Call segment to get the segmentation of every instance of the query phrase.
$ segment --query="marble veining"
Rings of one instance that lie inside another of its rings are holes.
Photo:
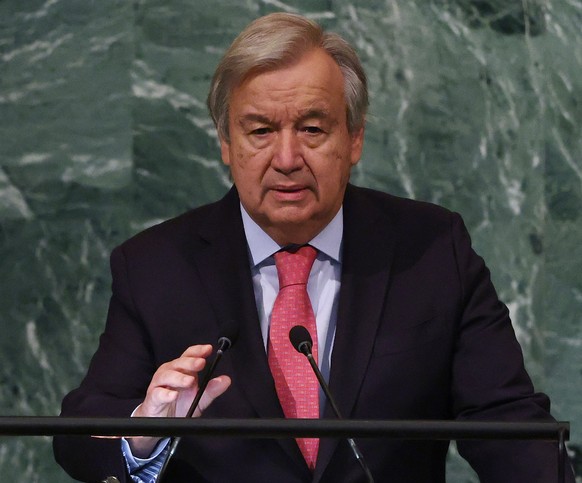
[[[221,163],[217,137],[205,106],[208,83],[220,55],[238,32],[256,16],[279,10],[302,13],[343,34],[357,47],[369,75],[372,107],[369,117],[363,158],[352,174],[354,183],[440,204],[462,213],[477,249],[487,261],[501,298],[507,303],[534,383],[553,398],[555,416],[572,422],[571,451],[575,455],[578,474],[582,475],[582,135],[582,3],[578,0],[360,0],[215,0],[209,3],[190,0],[107,0],[78,2],[71,0],[0,1],[0,319],[4,333],[0,341],[0,410],[3,415],[57,415],[61,397],[81,380],[103,324],[109,296],[108,254],[114,246],[137,231],[220,196],[230,187],[229,173]],[[49,437],[0,440],[0,474],[4,479],[59,482],[71,481],[53,462]],[[452,447],[448,481],[468,483],[477,481]]]

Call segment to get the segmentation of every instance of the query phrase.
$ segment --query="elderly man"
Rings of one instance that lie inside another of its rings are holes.
[[[338,35],[323,32],[318,25],[298,15],[272,14],[254,21],[237,38],[222,59],[213,78],[208,103],[219,134],[222,159],[230,169],[235,185],[222,200],[193,210],[135,236],[112,252],[113,291],[106,327],[86,378],[63,402],[63,416],[184,416],[198,389],[199,376],[216,341],[234,320],[239,339],[221,363],[221,375],[211,380],[193,416],[237,418],[334,417],[306,360],[291,347],[287,335],[292,325],[305,325],[314,342],[313,351],[345,417],[363,419],[551,420],[548,397],[533,390],[505,307],[498,299],[482,259],[471,249],[469,236],[459,216],[434,205],[404,199],[349,185],[350,172],[361,156],[368,99],[365,74],[353,49]],[[167,468],[166,482],[364,482],[365,476],[345,441],[332,439],[245,439],[185,437]],[[120,441],[85,438],[55,438],[56,459],[73,477],[91,482],[113,475],[121,481],[154,481],[167,452],[168,440],[144,437]],[[553,482],[557,477],[556,447],[545,442],[459,442],[459,450],[485,482]],[[446,441],[358,440],[373,476],[377,481],[427,483],[445,482]]]

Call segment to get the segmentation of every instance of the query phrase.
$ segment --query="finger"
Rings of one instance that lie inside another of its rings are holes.
[[[136,417],[170,417],[174,411],[172,408],[179,395],[179,391],[162,387],[155,387],[148,390],[147,396],[141,405],[135,410],[134,415]]]
[[[169,371],[175,371],[187,374],[194,374],[201,371],[206,366],[206,359],[201,357],[180,356],[182,357],[163,364],[159,367],[154,376],[162,374]]]
[[[214,400],[225,392],[230,386],[232,382],[230,376],[223,375],[210,380],[202,397],[199,404],[194,416],[199,417],[211,404]]]
[[[183,353],[181,357],[198,357],[207,358],[212,352],[212,345],[208,344],[202,345],[194,345],[187,348]]]
[[[181,393],[192,393],[197,389],[198,379],[198,374],[206,364],[206,359],[212,352],[212,345],[207,344],[189,346],[180,357],[161,365],[154,374],[147,390],[146,397],[135,415],[152,417],[161,416],[173,416],[175,411],[175,404]]]
[[[153,377],[150,385],[155,387],[160,386],[183,388],[195,385],[197,382],[197,375],[206,365],[206,359],[199,357],[181,356],[181,357],[161,365],[156,372]]]
[[[208,345],[203,346],[191,346],[178,358],[165,363],[160,366],[151,380],[159,385],[163,385],[157,380],[161,377],[167,377],[166,372],[180,372],[186,374],[194,375],[203,370],[206,364],[206,357],[210,355],[212,351],[212,346]]]
[[[198,381],[197,371],[193,371],[189,373],[185,371],[183,372],[176,370],[166,370],[162,371],[158,371],[153,377],[147,392],[159,387],[163,387],[171,389],[185,389],[194,387],[197,385]]]

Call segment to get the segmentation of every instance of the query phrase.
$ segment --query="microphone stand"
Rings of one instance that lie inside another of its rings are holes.
[[[305,330],[306,334],[301,331],[301,335],[304,335],[303,339],[300,343],[296,345],[295,337],[290,335],[291,341],[295,348],[306,356],[317,378],[319,383],[337,418],[341,420],[343,419],[326,382],[312,354],[312,346],[311,337],[307,329],[301,326],[296,326],[291,329],[291,332],[300,328]],[[367,464],[366,463],[362,454],[352,437],[348,437],[347,440],[357,460],[365,474],[368,482],[370,483],[374,483],[374,479]],[[299,333],[299,329],[294,332]]]
[[[184,418],[191,418],[200,401],[203,394],[213,374],[218,363],[222,357],[225,351],[231,347],[232,341],[227,337],[221,337],[218,341],[218,346],[215,358],[201,383],[195,397],[190,406]],[[181,440],[181,436],[176,436],[171,439],[168,453],[160,470],[156,479],[157,483],[161,482],[168,465],[176,450]]]

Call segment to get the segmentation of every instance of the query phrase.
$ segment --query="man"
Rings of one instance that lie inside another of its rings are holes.
[[[219,134],[222,159],[230,169],[235,186],[221,201],[191,211],[138,235],[112,251],[113,293],[106,327],[86,378],[63,402],[63,416],[184,416],[197,390],[199,377],[216,341],[234,320],[239,339],[220,364],[223,375],[212,379],[194,416],[237,418],[279,418],[305,414],[291,389],[293,374],[304,369],[297,361],[286,374],[278,354],[279,309],[280,253],[296,256],[308,245],[315,258],[306,283],[312,310],[311,336],[317,341],[318,359],[344,416],[357,419],[426,419],[551,421],[547,396],[534,393],[505,307],[498,299],[483,261],[471,249],[469,237],[459,216],[436,206],[350,186],[348,175],[362,153],[367,97],[366,79],[356,54],[346,42],[301,16],[274,14],[256,20],[235,40],[217,68],[207,101]],[[185,437],[167,469],[166,482],[362,482],[364,475],[345,441],[326,439],[275,440]],[[167,450],[167,440],[142,437],[120,441],[85,438],[55,438],[55,458],[75,478],[92,482],[113,475],[123,481],[153,481]],[[543,442],[459,442],[459,450],[479,474],[482,482],[556,482],[556,446]],[[444,482],[446,442],[369,439],[357,441],[376,481],[428,483]],[[325,417],[334,417],[324,398],[315,398],[315,410]],[[287,389],[296,407],[288,410]]]

